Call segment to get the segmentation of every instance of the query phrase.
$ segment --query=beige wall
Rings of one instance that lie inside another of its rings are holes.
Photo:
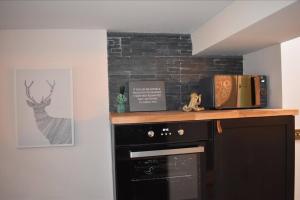
[[[0,132],[0,199],[7,200],[107,200],[113,199],[111,149],[109,122],[108,97],[107,46],[106,31],[102,30],[9,30],[0,32]],[[75,128],[75,147],[63,147],[16,149],[16,135],[14,131],[14,87],[13,76],[14,68],[66,68],[73,68],[74,106]]]
[[[295,108],[300,110],[300,92],[299,94],[300,80],[299,78],[300,70],[299,66],[300,62],[300,58],[299,54],[300,50],[300,38],[298,38],[287,42],[266,48],[246,55],[244,55],[244,73],[253,74],[265,74],[269,76],[269,102],[271,107]],[[295,200],[300,200],[300,141],[296,141],[295,146]],[[295,127],[299,129],[300,127],[300,120],[299,116],[296,116]]]
[[[300,58],[299,54],[300,50],[300,37],[283,43],[281,45],[282,56],[281,54],[282,64],[282,77],[283,99],[283,107],[288,108],[296,108],[300,110]],[[295,200],[300,200],[300,142],[299,139],[296,143],[296,166],[295,177],[296,181],[295,186]],[[295,125],[297,129],[300,129],[300,116],[296,116],[296,120]]]
[[[278,108],[282,107],[282,98],[281,65],[281,50],[279,44],[248,54],[244,55],[243,60],[244,58],[244,64],[243,66],[244,74],[258,74],[267,75],[268,85],[268,107],[274,108]]]

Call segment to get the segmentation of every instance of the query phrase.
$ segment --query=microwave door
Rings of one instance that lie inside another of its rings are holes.
[[[214,79],[215,97],[214,102],[215,100],[215,108],[218,109],[235,108],[237,104],[237,76],[235,75],[215,75]]]
[[[252,107],[252,97],[251,76],[245,75],[239,75],[237,78],[237,107],[239,108],[243,108]]]

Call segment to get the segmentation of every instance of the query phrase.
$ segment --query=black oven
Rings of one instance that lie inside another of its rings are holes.
[[[212,186],[212,182],[209,179],[210,170],[212,170],[212,158],[209,156],[212,152],[211,126],[210,122],[191,122],[184,122],[161,123],[149,124],[121,125],[115,126],[114,132],[115,150],[115,174],[116,194],[117,200],[206,200],[209,195],[209,191]]]

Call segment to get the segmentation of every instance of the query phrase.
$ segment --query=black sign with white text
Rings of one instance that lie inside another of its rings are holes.
[[[129,97],[130,111],[157,111],[166,110],[165,86],[165,85],[163,81],[132,81],[130,82],[129,83]]]

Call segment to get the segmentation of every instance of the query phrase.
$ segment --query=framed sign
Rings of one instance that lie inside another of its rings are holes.
[[[133,81],[129,82],[129,99],[130,111],[159,111],[166,110],[165,85],[163,81]]]

